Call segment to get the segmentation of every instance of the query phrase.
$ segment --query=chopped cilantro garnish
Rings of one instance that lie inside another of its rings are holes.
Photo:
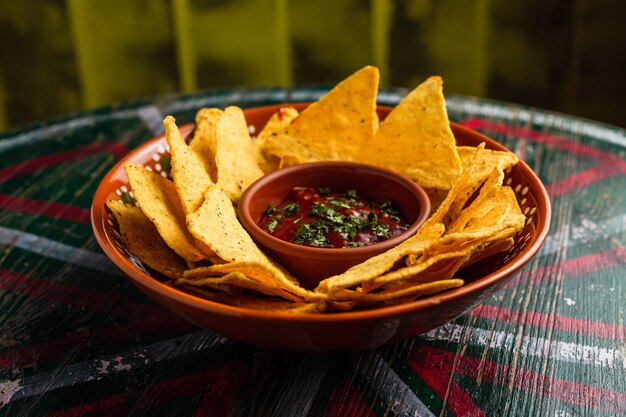
[[[388,213],[390,215],[399,216],[400,214],[399,210],[398,210],[392,202],[388,200],[386,200],[381,203],[379,207],[381,211]]]
[[[326,187],[315,188],[303,187],[295,187],[292,191],[293,195],[278,205],[265,209],[263,222],[265,230],[275,236],[293,243],[315,247],[346,247],[350,248],[368,245],[397,235],[398,231],[407,229],[399,211],[390,201],[373,202],[363,199],[356,190],[338,193]]]
[[[307,224],[301,224],[295,232],[294,235],[294,243],[299,244],[303,244],[307,243],[311,246],[316,247],[326,247],[330,246],[325,234],[329,230],[322,220],[317,220]]]
[[[278,209],[275,209],[277,208],[269,206],[263,213],[263,215],[267,216],[271,216],[270,215],[278,212]]]
[[[349,248],[351,248],[360,247],[366,245],[362,242],[352,241],[348,241],[345,246]]]
[[[367,222],[356,217],[352,216],[346,216],[344,223],[333,225],[333,230],[341,234],[342,238],[346,240],[355,238],[357,232],[363,230]]]
[[[315,202],[311,207],[309,214],[313,216],[322,218],[326,219],[332,223],[336,223],[341,224],[344,220],[344,216],[331,207],[323,206],[325,205]]]
[[[328,198],[324,200],[330,204],[332,208],[337,209],[339,208],[350,209],[352,208],[352,205],[345,200],[343,199],[338,199]]]
[[[300,204],[296,202],[287,205],[283,208],[283,212],[284,212],[286,217],[290,217],[296,214],[300,208]]]
[[[377,235],[383,237],[388,238],[389,227],[387,224],[380,222],[376,213],[368,213],[368,222],[367,224],[369,228],[373,232]]]
[[[279,220],[275,218],[267,225],[267,229],[270,231],[272,231],[276,228],[277,224],[278,226]]]

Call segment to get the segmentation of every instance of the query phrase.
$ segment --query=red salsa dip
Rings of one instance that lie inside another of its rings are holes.
[[[306,246],[325,248],[349,248],[370,245],[398,236],[408,229],[410,225],[391,201],[369,201],[361,197],[354,189],[340,194],[327,188],[294,187],[283,201],[276,205],[267,208],[257,223],[265,231],[275,237],[288,242]]]

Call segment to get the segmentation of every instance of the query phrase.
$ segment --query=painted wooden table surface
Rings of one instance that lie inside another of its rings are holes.
[[[93,415],[174,416],[544,416],[564,417],[626,415],[626,132],[619,128],[513,105],[458,96],[448,96],[449,118],[493,136],[528,162],[548,187],[553,203],[552,230],[541,251],[505,289],[468,314],[425,335],[370,351],[325,355],[310,355],[262,350],[197,328],[151,302],[120,274],[98,248],[89,223],[89,206],[98,182],[122,155],[162,131],[162,116],[172,113],[180,123],[191,121],[200,106],[249,106],[316,99],[324,89],[290,89],[218,90],[107,107],[0,134],[0,412],[2,416],[70,416]],[[380,93],[380,104],[396,104],[406,91],[397,90]]]

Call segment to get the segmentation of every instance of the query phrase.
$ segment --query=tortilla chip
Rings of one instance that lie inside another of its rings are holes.
[[[475,166],[470,162],[463,170],[444,200],[434,214],[426,221],[422,227],[427,226],[432,223],[442,223],[447,227],[456,217],[459,211],[472,196],[486,178],[483,178],[481,182],[475,182]],[[483,142],[474,149],[474,158],[482,148],[484,149],[485,144]]]
[[[130,162],[125,165],[125,169],[136,200],[144,214],[153,222],[162,238],[172,250],[185,259],[194,262],[206,258],[195,245],[192,237],[185,226],[185,216],[175,186],[171,181],[136,164]]]
[[[459,147],[463,160],[463,179],[455,186],[458,190],[458,196],[448,209],[447,218],[450,219],[455,217],[466,204],[466,203],[481,186],[498,166],[504,171],[518,162],[517,156],[510,152],[502,152],[485,149],[483,143],[481,146],[475,148],[469,147]]]
[[[199,157],[203,164],[213,183],[217,182],[217,168],[215,160],[216,150],[216,129],[217,123],[223,112],[220,108],[201,108],[196,115],[196,125],[193,137],[189,145]]]
[[[227,107],[217,123],[216,130],[216,154],[215,161],[217,168],[217,185],[224,190],[231,200],[236,203],[245,189],[264,174],[258,164],[258,151],[253,145],[245,118],[241,109],[237,107]]]
[[[371,146],[372,140],[378,128],[378,117],[376,111],[376,100],[379,78],[378,68],[367,66],[341,82],[327,94],[301,112],[299,116],[292,121],[283,132],[268,137],[263,144],[263,149],[267,154],[276,156],[286,166],[295,162],[300,163],[329,160],[356,160],[366,146]]]
[[[394,265],[402,260],[409,254],[421,253],[424,250],[443,233],[444,229],[442,225],[428,228],[421,228],[416,235],[408,239],[399,245],[386,252],[382,253],[348,269],[345,273],[333,276],[321,281],[315,291],[323,293],[331,294],[342,289],[353,287],[383,274],[391,269]]]
[[[198,240],[208,247],[210,251],[225,262],[245,261],[260,262],[265,261],[266,257],[254,243],[251,238],[238,221],[231,201],[223,191],[215,186],[210,186],[205,195],[205,201],[197,211],[187,216],[187,226],[191,234]]]
[[[167,116],[164,120],[167,141],[170,149],[171,155],[172,177],[185,214],[193,213],[199,208],[204,200],[204,195],[209,186],[213,183],[202,162],[193,150],[187,145],[175,123],[175,119],[171,116]]]
[[[267,142],[272,136],[276,136],[285,131],[288,126],[299,114],[295,108],[291,107],[281,107],[277,112],[272,115],[258,135],[254,142],[259,146],[263,148],[263,144]]]
[[[445,199],[447,195],[449,190],[444,190],[432,188],[426,188],[422,187],[427,194],[431,204],[431,210],[429,216],[433,215],[441,205]]]
[[[186,268],[186,264],[184,260],[169,248],[158,232],[154,225],[139,208],[125,204],[119,200],[113,200],[106,201],[106,205],[113,214],[117,221],[123,242],[129,251],[150,268],[170,278],[181,278]]]
[[[363,292],[370,292],[378,288],[397,281],[406,281],[412,279],[410,285],[425,283],[429,281],[449,279],[453,276],[470,257],[472,252],[470,248],[454,252],[447,252],[424,258],[420,262],[393,271],[369,281],[363,285]],[[427,274],[433,268],[437,274]]]
[[[446,228],[446,233],[451,233],[463,231],[471,219],[483,217],[488,212],[495,207],[499,201],[495,198],[502,187],[502,183],[504,178],[504,172],[498,167],[496,167],[489,178],[483,183],[478,195],[472,203],[461,211],[455,219],[449,219],[454,221]]]
[[[462,286],[465,282],[460,279],[450,279],[448,280],[441,280],[423,284],[416,285],[396,290],[392,289],[376,293],[363,293],[355,291],[350,292],[346,291],[342,294],[343,299],[355,301],[359,305],[377,305],[411,301],[420,296],[434,294],[445,290]]]
[[[457,151],[463,167],[471,163],[474,165],[477,172],[475,177],[487,177],[493,170],[498,165],[505,171],[515,165],[516,165],[519,159],[515,153],[499,151],[488,149],[482,149],[475,158],[476,147],[462,146],[457,146]]]
[[[238,307],[255,309],[258,310],[271,311],[296,314],[309,313],[318,313],[323,311],[317,303],[301,302],[297,302],[268,299],[264,299],[256,297],[239,295],[237,296],[230,296],[231,304]]]
[[[383,166],[404,174],[424,187],[450,190],[461,172],[461,162],[457,153],[455,139],[450,127],[442,89],[443,82],[441,78],[435,76],[429,78],[411,92],[393,109],[382,123],[371,146],[363,150],[363,161],[375,165]]]
[[[287,291],[309,300],[321,299],[324,295],[317,295],[301,287],[283,270],[272,262],[256,245],[237,219],[236,213],[228,196],[219,188],[211,186],[206,194],[204,204],[194,213],[187,216],[187,225],[189,230],[194,237],[203,243],[204,247],[229,264],[236,262],[250,262],[262,265],[271,272],[274,282]]]
[[[514,246],[515,242],[513,236],[508,238],[502,239],[491,242],[486,243],[480,250],[475,251],[475,253],[463,264],[461,268],[467,267],[497,253],[504,252],[510,250]]]
[[[284,290],[276,284],[263,282],[250,278],[243,271],[233,271],[221,276],[210,276],[201,278],[191,279],[186,274],[184,278],[178,279],[177,284],[186,284],[194,286],[221,285],[225,284],[253,291],[270,296],[277,296],[295,302],[304,300]]]
[[[185,278],[197,278],[201,277],[223,275],[232,272],[241,272],[252,279],[269,284],[274,284],[278,282],[277,275],[283,272],[267,263],[248,261],[235,261],[229,263],[200,267],[188,270],[185,274]],[[297,284],[297,280],[285,273],[290,281]]]
[[[269,154],[263,151],[263,147],[270,137],[280,135],[287,127],[299,114],[295,108],[291,107],[281,107],[277,112],[273,114],[256,138],[253,142],[257,152],[257,159],[259,167],[267,174],[281,168],[282,163],[280,162],[283,160],[275,155]]]
[[[238,307],[258,310],[291,313],[297,314],[302,313],[316,313],[323,312],[326,307],[324,303],[300,301],[293,301],[262,297],[243,293],[240,288],[234,287],[227,285],[219,285],[219,290],[214,289],[213,286],[203,286],[201,287],[189,285],[181,282],[176,287],[196,296],[220,303]],[[235,290],[229,293],[229,289]]]
[[[490,192],[481,190],[481,194],[470,206],[466,208],[449,228],[450,233],[461,231],[473,231],[488,227],[499,225],[503,227],[514,227],[520,230],[523,228],[526,218],[521,211],[518,206],[514,191],[509,186],[502,186]]]

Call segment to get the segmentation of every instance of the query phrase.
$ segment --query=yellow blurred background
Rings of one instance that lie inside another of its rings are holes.
[[[438,74],[444,76],[445,92],[487,97],[560,111],[623,126],[626,90],[626,35],[624,29],[626,2],[603,0],[515,0],[507,1],[485,0],[93,0],[1,0],[0,11],[0,130],[64,113],[121,101],[182,91],[196,91],[215,87],[246,86],[332,85],[366,64],[381,68],[381,88],[412,88],[429,75]]]

